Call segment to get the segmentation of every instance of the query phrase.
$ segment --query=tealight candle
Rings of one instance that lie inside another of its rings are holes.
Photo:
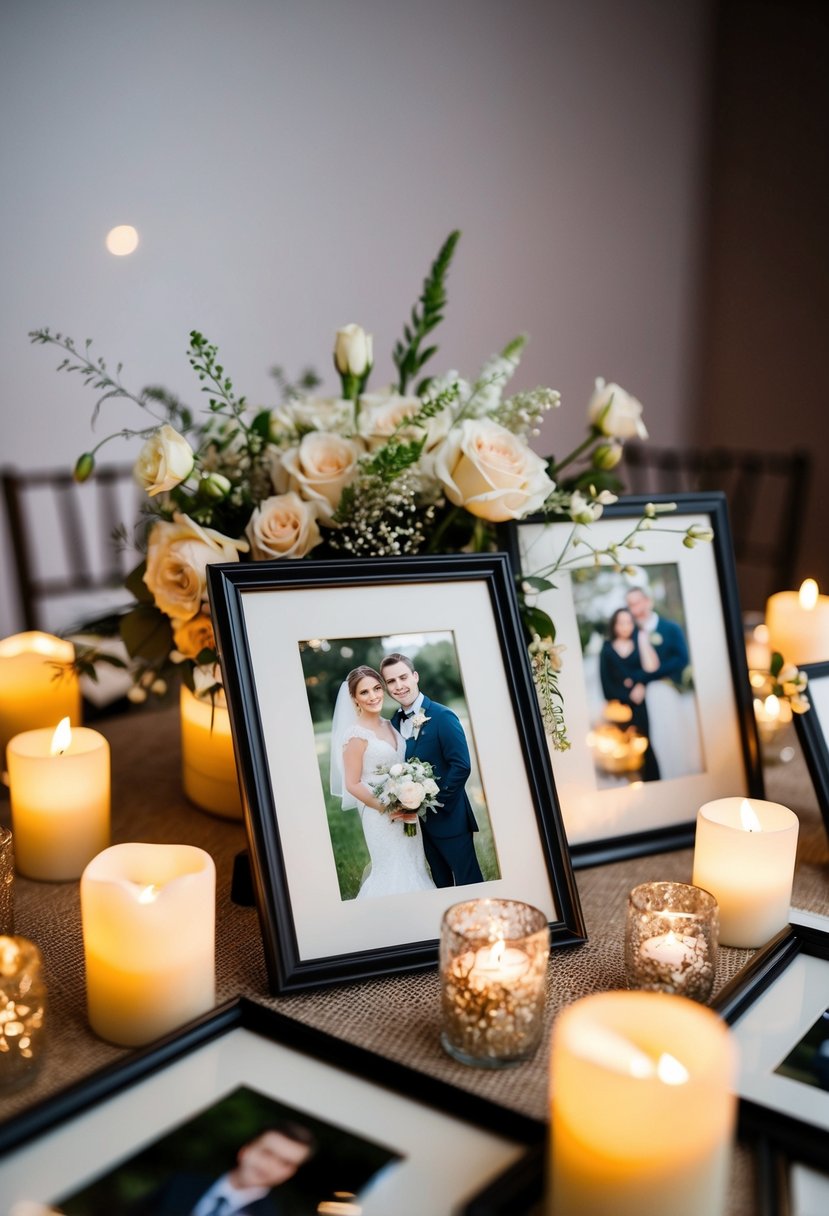
[[[819,594],[818,584],[812,579],[806,579],[798,591],[782,591],[771,596],[767,602],[766,617],[771,649],[782,654],[785,661],[799,666],[808,663],[829,660],[829,596]]]
[[[639,885],[631,891],[628,900],[625,940],[625,960],[629,988],[674,993],[704,1002],[710,994],[715,974],[718,939],[718,912],[716,900],[708,892],[693,886],[671,882],[653,882]]]
[[[41,729],[23,732],[10,740],[7,751],[12,819],[17,869],[20,873],[30,878],[53,881],[79,879],[86,864],[110,842],[110,751],[108,742],[99,732],[85,727],[70,728],[68,718],[62,720],[57,729]]]
[[[711,1011],[684,998],[653,992],[613,992],[590,995],[562,1010],[554,1024],[551,1049],[551,1180],[546,1205],[551,1216],[674,1216],[719,1216],[724,1212],[731,1145],[735,1126],[736,1102],[732,1092],[737,1056],[728,1027]]]
[[[80,895],[87,984],[88,1015],[93,1031],[106,1040],[125,1046],[144,1045],[212,1008],[215,1002],[215,866],[209,854],[193,846],[131,843],[111,846],[91,861],[82,875]]]
[[[70,642],[39,631],[30,631],[0,640],[0,770],[4,767],[5,750],[10,739],[23,731],[53,725],[67,715],[74,726],[81,722],[81,698],[78,678],[71,665],[75,656],[74,647]]]
[[[526,904],[504,900],[477,900],[454,905],[445,912],[441,928],[440,961],[443,1026],[441,1041],[448,1053],[461,1062],[491,1068],[501,1067],[526,1059],[536,1050],[542,1033],[545,979],[550,946],[548,924],[542,912]]]
[[[41,975],[41,957],[37,946],[26,938],[4,935],[0,939],[0,1089],[15,1088],[31,1079],[42,1058],[46,994]]]
[[[697,819],[692,883],[711,892],[719,904],[721,944],[748,948],[761,946],[788,923],[799,823],[796,815],[786,807],[771,802],[734,797],[715,800],[701,806]]]
[[[185,794],[196,805],[221,817],[238,819],[242,817],[242,810],[228,709],[224,704],[196,698],[186,686],[182,685],[180,697],[180,711],[182,738],[182,775]]]
[[[749,670],[767,671],[770,665],[771,657],[771,652],[769,644],[769,630],[765,624],[758,624],[751,631],[746,640],[746,659]]]

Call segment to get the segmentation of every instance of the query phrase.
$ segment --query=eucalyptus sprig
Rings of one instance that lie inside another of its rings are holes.
[[[454,230],[446,239],[432,265],[429,275],[424,281],[422,294],[411,312],[411,324],[404,324],[403,339],[396,343],[393,350],[393,359],[399,375],[398,389],[401,394],[405,394],[409,382],[422,368],[437,350],[435,344],[421,351],[421,342],[443,319],[443,310],[447,301],[446,280],[454,251],[461,234],[459,230]],[[418,393],[422,392],[428,382],[423,382],[418,387]]]

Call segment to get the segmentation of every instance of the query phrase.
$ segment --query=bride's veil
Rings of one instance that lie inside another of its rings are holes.
[[[349,692],[347,681],[344,681],[339,688],[332,720],[330,754],[330,793],[340,798],[343,811],[358,807],[358,802],[345,788],[343,765],[343,749],[344,737],[348,729],[357,724],[358,719],[352,698]]]

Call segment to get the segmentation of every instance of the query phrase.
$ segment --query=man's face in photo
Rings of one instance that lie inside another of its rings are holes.
[[[275,1187],[289,1180],[307,1159],[311,1151],[310,1147],[275,1130],[268,1130],[241,1148],[237,1157],[237,1175],[240,1187]]]
[[[419,682],[418,673],[410,669],[406,663],[398,662],[383,667],[382,673],[389,695],[405,709],[412,705],[419,695]]]
[[[645,593],[640,590],[631,590],[626,597],[628,607],[631,613],[639,625],[647,621],[652,611],[652,601]]]

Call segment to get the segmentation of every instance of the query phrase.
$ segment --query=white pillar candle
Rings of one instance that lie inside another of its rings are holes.
[[[196,698],[185,685],[181,687],[180,708],[182,739],[182,777],[186,796],[198,806],[222,817],[240,819],[242,811],[228,710],[225,705]]]
[[[770,596],[765,611],[771,649],[782,654],[785,661],[799,666],[808,663],[829,660],[829,595],[820,595],[817,583],[811,579],[806,579],[798,591],[783,591]]]
[[[77,675],[71,667],[75,656],[74,647],[70,642],[39,631],[30,631],[0,640],[0,770],[4,767],[3,759],[8,742],[16,734],[40,727],[53,726],[64,717],[68,716],[73,726],[81,723],[81,698]]]
[[[215,1002],[215,866],[209,854],[193,846],[133,843],[111,846],[92,860],[84,872],[80,889],[89,1021],[94,1031],[103,1038],[128,1047],[148,1043],[212,1008]]]
[[[110,843],[110,749],[107,740],[97,731],[83,727],[70,728],[68,717],[55,729],[47,728],[23,732],[10,740],[7,750],[14,849],[18,872],[30,878],[52,881],[78,880],[89,861]]]
[[[720,913],[720,942],[725,945],[751,948],[761,946],[788,923],[799,825],[798,816],[781,804],[732,796],[707,803],[700,808],[697,818],[692,884],[710,891],[717,901]]]
[[[728,1027],[713,1012],[683,997],[651,992],[610,992],[585,997],[562,1011],[553,1026],[551,1058],[551,1168],[547,1204],[549,1216],[701,1216],[717,1216],[724,1212],[730,1152],[735,1123],[736,1101],[732,1093],[737,1054]]]

